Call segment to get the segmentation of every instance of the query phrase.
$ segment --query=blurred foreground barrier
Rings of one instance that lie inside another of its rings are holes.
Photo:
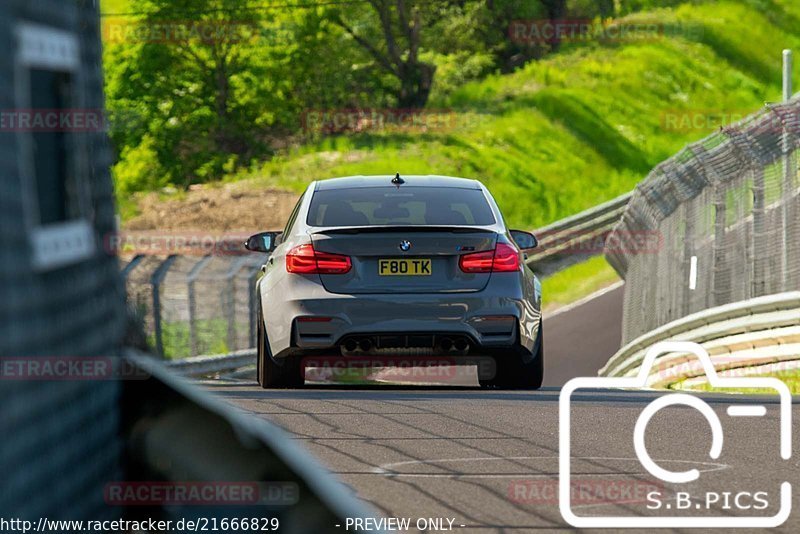
[[[265,530],[300,533],[315,532],[340,532],[346,517],[376,517],[350,490],[317,464],[313,457],[278,427],[264,420],[245,414],[171,374],[160,362],[144,356],[128,354],[127,359],[138,377],[147,378],[126,381],[121,396],[121,435],[124,446],[123,481],[106,485],[106,502],[125,508],[125,518],[152,518],[164,520],[208,521],[208,530]],[[237,527],[233,520],[248,521],[248,528]],[[257,529],[250,528],[253,519],[260,521]],[[228,519],[228,528],[220,522]]]
[[[636,375],[647,349],[655,343],[668,340],[699,342],[709,353],[716,369],[724,376],[731,375],[772,374],[797,368],[800,361],[800,292],[796,291],[751,299],[708,309],[671,322],[638,337],[621,348],[598,373],[602,376],[619,377]],[[670,353],[658,358],[648,378],[648,387],[666,387],[685,380],[703,383],[703,370],[696,358],[688,354]]]

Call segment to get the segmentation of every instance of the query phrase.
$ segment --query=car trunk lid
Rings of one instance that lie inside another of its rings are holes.
[[[463,273],[459,266],[459,257],[466,253],[493,250],[498,236],[494,231],[478,227],[440,227],[430,226],[390,227],[370,226],[327,229],[310,234],[313,246],[318,251],[347,255],[351,258],[352,268],[347,274],[325,274],[319,275],[326,290],[340,294],[395,293],[433,293],[474,292],[482,290],[489,281],[490,273]]]

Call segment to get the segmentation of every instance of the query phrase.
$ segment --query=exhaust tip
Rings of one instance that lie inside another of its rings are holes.
[[[343,347],[346,352],[352,352],[356,350],[358,346],[358,345],[355,340],[351,339],[347,339],[343,344]]]
[[[368,338],[362,338],[358,343],[358,347],[363,351],[369,351],[372,347],[372,341]]]
[[[440,342],[440,346],[444,351],[448,351],[452,348],[453,344],[453,342],[450,338],[446,337],[443,337]]]
[[[468,348],[468,344],[466,340],[462,339],[457,339],[454,343],[454,348],[458,351],[463,351],[467,349]]]

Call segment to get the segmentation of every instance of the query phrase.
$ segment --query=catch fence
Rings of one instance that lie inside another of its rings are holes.
[[[256,335],[256,305],[255,284],[266,259],[265,255],[246,253],[246,255],[209,255],[201,256],[179,255],[162,256],[140,255],[123,262],[123,275],[126,280],[129,308],[144,329],[155,352],[168,359],[207,354],[221,354],[254,347]]]
[[[623,344],[668,322],[708,308],[761,296],[800,289],[800,174],[798,170],[798,151],[800,147],[800,98],[781,104],[769,105],[741,122],[725,128],[689,146],[659,165],[637,186],[623,215],[606,241],[606,257],[625,280],[624,308],[622,334]],[[658,236],[658,246],[638,247],[631,237],[645,234]]]

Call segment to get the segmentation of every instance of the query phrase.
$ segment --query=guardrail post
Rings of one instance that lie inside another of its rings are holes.
[[[189,321],[190,356],[197,356],[199,353],[199,349],[197,337],[196,312],[195,282],[201,271],[209,262],[213,257],[209,255],[204,257],[195,264],[190,271],[187,278]]]
[[[694,203],[690,201],[683,204],[684,234],[683,246],[682,270],[680,274],[680,278],[683,290],[682,292],[683,300],[681,308],[683,316],[691,313],[692,293],[694,288],[690,287],[690,282],[691,260],[695,253],[695,216]],[[669,318],[674,320],[674,317]]]
[[[249,258],[245,257],[241,257],[236,259],[226,274],[226,283],[222,292],[222,297],[224,305],[224,311],[227,321],[227,335],[228,351],[237,351],[236,342],[236,296],[235,278],[238,273],[247,262]]]
[[[752,285],[752,297],[763,296],[766,292],[766,273],[765,264],[766,250],[765,235],[766,231],[765,224],[765,181],[763,168],[755,168],[753,171],[753,227],[751,244],[752,258],[752,270],[753,274]]]
[[[726,184],[717,171],[707,158],[707,151],[701,144],[693,147],[702,171],[713,188],[714,226],[714,236],[712,248],[711,286],[707,292],[707,298],[706,307],[718,306],[727,302],[731,293],[731,267],[729,261],[729,257],[726,247],[727,211]]]
[[[257,341],[257,312],[258,300],[255,291],[255,286],[259,276],[261,273],[261,267],[259,264],[253,271],[248,278],[248,297],[249,319],[249,332],[250,346],[255,348]]]
[[[162,262],[159,265],[153,273],[150,280],[152,288],[153,312],[154,332],[156,348],[156,352],[162,359],[164,357],[163,334],[162,330],[160,292],[160,286],[169,269],[178,257],[177,255],[170,255]]]
[[[128,264],[122,269],[121,274],[122,277],[127,283],[127,279],[131,271],[135,269],[141,262],[145,256],[140,254],[134,256]]]
[[[731,288],[730,287],[730,267],[727,261],[727,254],[725,246],[727,209],[726,202],[726,190],[720,183],[716,183],[714,193],[714,206],[715,210],[714,231],[713,258],[714,263],[713,270],[713,279],[712,306],[717,306],[726,303],[725,295],[730,295]]]
[[[744,132],[728,127],[725,131],[729,134],[732,148],[735,155],[742,163],[747,172],[751,174],[753,181],[752,189],[753,201],[752,213],[753,217],[752,235],[747,247],[750,258],[750,276],[751,297],[761,296],[766,293],[766,243],[764,239],[765,231],[765,187],[764,166],[759,160],[753,147],[758,145]]]
[[[792,162],[789,130],[784,126],[782,137],[783,167],[783,178],[781,183],[782,203],[781,215],[782,221],[781,281],[781,291],[788,291],[789,250],[791,215],[790,211],[793,193],[792,180]],[[786,48],[783,52],[783,101],[788,102],[792,96],[792,51]]]

